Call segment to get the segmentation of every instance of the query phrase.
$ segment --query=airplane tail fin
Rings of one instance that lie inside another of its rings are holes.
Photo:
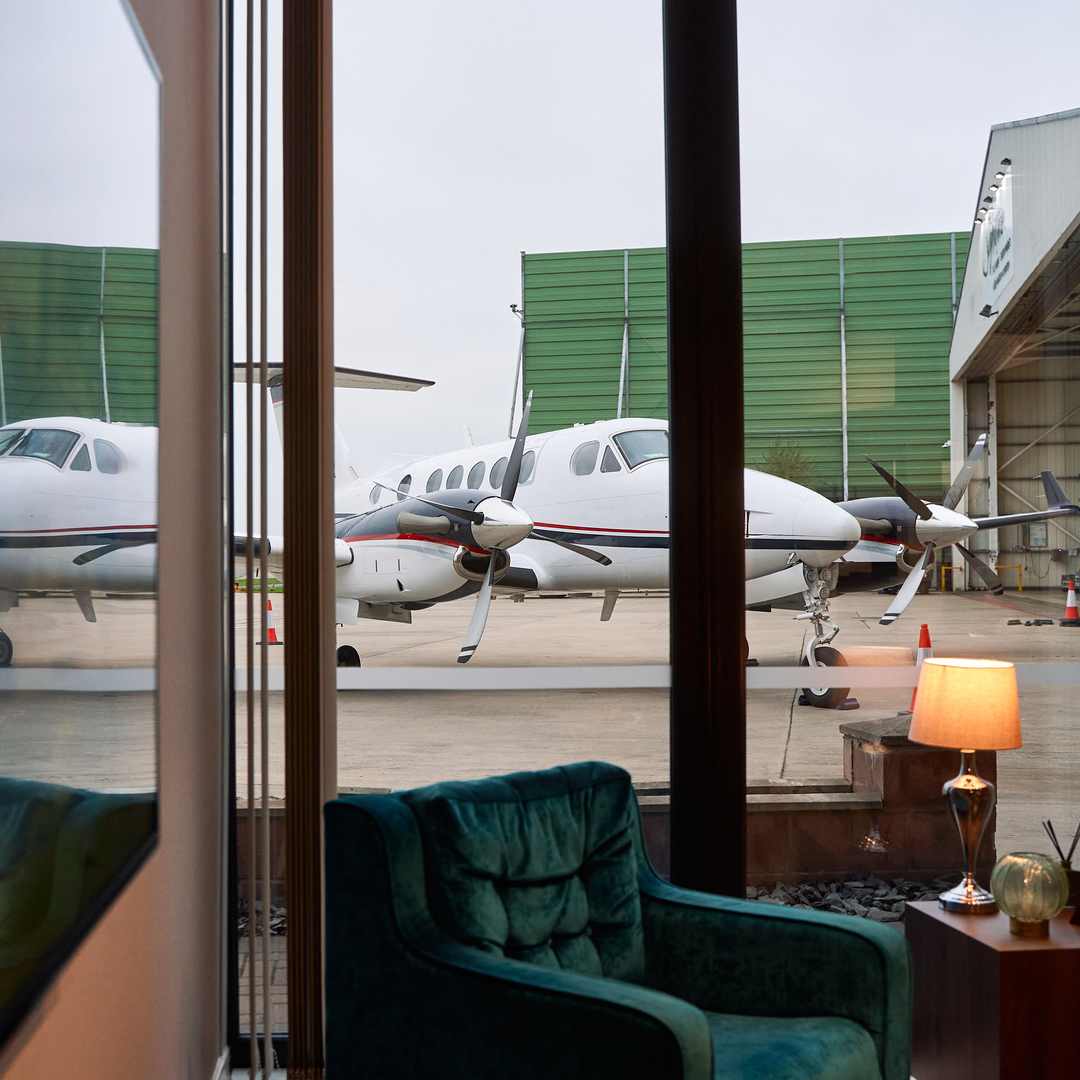
[[[1069,500],[1057,479],[1051,471],[1042,471],[1041,477],[1047,502],[1048,509],[1073,508],[1073,504]]]
[[[434,385],[433,381],[370,371],[335,366],[334,388],[395,390],[400,391],[414,391]],[[267,385],[270,395],[279,438],[283,442],[284,371],[281,363],[268,363]],[[335,422],[335,468],[336,486],[357,479],[360,475],[351,463],[348,445]],[[235,364],[234,369],[234,382],[247,382],[247,369],[245,364]]]

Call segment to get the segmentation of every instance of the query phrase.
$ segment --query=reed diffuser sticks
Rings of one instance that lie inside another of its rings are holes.
[[[1067,854],[1065,852],[1059,841],[1051,820],[1047,819],[1042,822],[1044,830],[1047,834],[1058,856],[1066,870],[1071,869],[1071,861],[1080,840],[1080,824],[1079,822]]]

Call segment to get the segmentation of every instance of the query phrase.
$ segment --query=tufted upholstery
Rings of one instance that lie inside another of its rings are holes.
[[[430,903],[437,922],[456,940],[500,956],[553,968],[636,981],[644,974],[643,932],[633,833],[637,825],[631,781],[627,772],[612,765],[588,762],[538,773],[524,773],[478,782],[440,784],[406,793],[402,797],[415,814],[424,840]]]
[[[465,783],[448,783],[387,796],[345,796],[326,806],[326,1059],[328,1080],[365,1076],[388,1080],[551,1080],[657,1080],[907,1080],[909,1074],[911,985],[906,943],[895,930],[857,919],[687,891],[660,879],[647,860],[630,778],[623,770],[601,763],[582,763],[557,769]]]

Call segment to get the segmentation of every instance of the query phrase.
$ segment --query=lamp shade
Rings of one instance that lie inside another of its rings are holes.
[[[914,710],[909,732],[910,740],[924,744],[966,750],[1001,750],[1017,748],[1022,745],[1018,694],[1015,669],[1012,663],[991,660],[934,658],[923,661],[918,683]]]

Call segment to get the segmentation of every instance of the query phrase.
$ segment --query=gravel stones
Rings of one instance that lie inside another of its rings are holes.
[[[287,932],[287,918],[285,908],[272,906],[270,910],[270,930],[271,936],[284,936]],[[248,910],[246,900],[240,899],[238,903],[238,932],[241,938],[247,934],[248,928]],[[261,916],[261,903],[257,901],[255,930],[256,936],[262,936],[263,922]]]
[[[907,902],[936,899],[940,892],[954,884],[952,879],[937,879],[932,882],[919,882],[901,878],[889,879],[869,875],[840,881],[805,882],[793,884],[776,883],[772,886],[747,887],[747,897],[804,909],[826,911],[866,918],[882,924],[901,924]]]

